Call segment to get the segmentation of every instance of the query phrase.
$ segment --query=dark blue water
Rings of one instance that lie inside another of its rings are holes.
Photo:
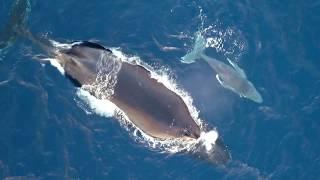
[[[194,104],[200,111],[200,117],[208,124],[217,128],[232,155],[232,161],[225,167],[218,167],[183,154],[172,155],[155,152],[134,141],[114,118],[104,118],[94,114],[88,115],[77,104],[75,90],[72,84],[53,67],[40,65],[33,56],[43,53],[39,48],[21,37],[0,55],[0,178],[21,176],[33,179],[69,179],[73,178],[88,179],[262,179],[320,179],[320,173],[320,71],[320,35],[320,1],[275,1],[271,0],[259,1],[206,0],[194,1],[139,1],[63,0],[49,1],[31,0],[31,9],[26,25],[34,34],[47,37],[62,42],[71,42],[75,40],[96,40],[107,46],[120,47],[126,53],[136,55],[154,67],[164,66],[170,68],[180,86],[190,93],[194,100]],[[219,86],[215,78],[215,73],[202,61],[188,65],[179,63],[180,58],[192,48],[193,36],[199,29],[208,38],[221,39],[220,45],[213,48],[208,48],[209,55],[223,61],[230,58],[246,71],[248,77],[255,85],[265,99],[261,105],[247,100]],[[4,27],[12,4],[11,0],[0,0],[0,28]],[[163,47],[175,47],[170,50]]]

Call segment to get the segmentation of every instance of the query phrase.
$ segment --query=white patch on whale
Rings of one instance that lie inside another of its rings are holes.
[[[57,60],[53,58],[42,58],[44,59],[40,59],[44,61],[49,61],[52,66],[56,67],[59,72],[63,75],[65,75],[65,71],[63,67],[62,68],[61,64],[59,64],[58,60]]]

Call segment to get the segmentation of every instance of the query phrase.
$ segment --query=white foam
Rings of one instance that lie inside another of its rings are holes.
[[[201,134],[197,141],[202,143],[205,147],[208,152],[214,147],[215,143],[219,136],[217,131],[216,130],[212,130],[208,132],[201,132]]]
[[[214,48],[219,52],[223,50],[223,39],[220,37],[210,37],[206,39],[206,47],[210,47]]]
[[[128,61],[128,58],[130,58],[126,56],[121,52],[120,48],[117,48],[113,47],[115,48],[110,48],[110,49],[114,55],[120,59],[122,61]]]
[[[111,102],[107,100],[102,100],[98,99],[93,96],[88,92],[80,88],[78,88],[76,93],[80,99],[84,101],[89,105],[90,109],[91,110],[95,112],[97,114],[101,116],[107,117],[111,117],[115,115],[116,110],[118,109],[116,105],[115,105]]]
[[[65,70],[64,69],[58,61],[57,59],[51,58],[42,58],[44,59],[40,59],[44,61],[49,61],[52,66],[56,67],[59,72],[63,75],[65,75]]]
[[[211,25],[206,28],[203,29],[200,33],[207,37],[206,42],[207,40],[206,47],[210,47],[215,49],[217,52],[221,53],[228,58],[236,60],[240,59],[247,46],[247,42],[240,31],[231,27],[224,28],[220,27],[219,23],[213,25]]]
[[[72,47],[74,45],[82,43],[80,42],[76,42],[69,44],[65,43],[61,43],[50,39],[51,40],[49,40],[54,47],[61,49],[68,49]]]

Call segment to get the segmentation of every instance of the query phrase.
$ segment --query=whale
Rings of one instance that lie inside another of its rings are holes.
[[[111,49],[106,47],[99,43],[87,41],[78,41],[68,44],[68,46],[56,46],[52,40],[34,35],[21,23],[25,21],[25,12],[28,7],[28,1],[24,0],[17,0],[10,15],[16,18],[10,18],[6,32],[13,31],[11,32],[2,34],[10,36],[18,36],[30,40],[33,44],[37,45],[46,53],[49,58],[54,58],[63,69],[63,73],[67,79],[71,81],[74,86],[83,88],[98,99],[107,99],[121,109],[133,124],[146,134],[156,139],[163,140],[179,139],[180,140],[195,140],[199,139],[204,131],[196,121],[192,118],[191,114],[181,96],[169,89],[162,83],[151,77],[151,71],[142,65],[132,63],[120,60]],[[213,148],[208,149],[202,140],[196,144],[195,149],[191,152],[194,156],[215,164],[226,164],[231,159],[231,155],[223,142],[221,136],[216,137]],[[13,44],[4,41],[9,40],[13,41],[18,38],[13,37],[8,37],[0,39],[1,44]],[[102,90],[94,88],[97,83],[103,86]]]
[[[85,41],[72,43],[71,47],[55,50],[54,57],[64,69],[65,75],[75,86],[82,87],[97,83],[99,71],[97,66],[102,64],[97,62],[102,59],[106,63],[113,66],[103,73],[112,73],[116,81],[112,86],[112,92],[105,97],[122,110],[132,123],[146,134],[158,140],[167,140],[178,139],[182,141],[195,140],[201,139],[201,134],[205,131],[200,127],[192,117],[190,112],[186,104],[178,94],[168,88],[162,83],[151,77],[151,72],[144,66],[124,61],[120,61],[111,50],[93,42]],[[218,165],[225,164],[232,158],[220,136],[215,140],[213,149],[208,150],[201,141],[195,145],[195,149],[191,153],[197,157]],[[88,88],[88,91],[97,98],[101,98],[101,92],[97,94],[95,89]]]
[[[182,98],[155,79],[151,77],[151,72],[141,65],[133,64],[126,62],[122,62],[114,56],[111,50],[103,47],[99,44],[87,41],[75,42],[70,48],[57,50],[54,57],[64,69],[66,77],[70,79],[74,85],[81,87],[84,85],[90,85],[96,82],[98,72],[97,61],[103,57],[103,61],[111,64],[117,69],[115,73],[116,82],[113,88],[113,93],[108,98],[111,102],[121,109],[136,126],[148,135],[159,139],[182,138],[198,138],[200,135],[200,126],[195,122]],[[96,95],[93,89],[90,94]]]
[[[246,98],[260,104],[263,100],[262,96],[255,87],[252,82],[249,81],[246,74],[243,69],[242,69],[234,62],[227,58],[228,63],[232,66],[230,66],[212,57],[207,56],[204,52],[206,47],[206,41],[201,33],[197,32],[195,35],[195,41],[192,50],[182,57],[180,61],[183,63],[188,64],[194,63],[196,60],[203,59],[216,73],[216,78],[220,85],[226,89],[230,90],[237,94],[241,97]]]

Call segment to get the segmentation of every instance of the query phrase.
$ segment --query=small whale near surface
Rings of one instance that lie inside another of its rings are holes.
[[[205,54],[206,44],[206,40],[200,32],[195,33],[195,41],[192,50],[185,55],[181,58],[181,62],[188,64],[193,63],[197,60],[202,59],[216,72],[216,80],[220,83],[222,87],[228,89],[242,97],[249,99],[257,103],[262,103],[263,99],[261,95],[255,87],[252,82],[249,81],[244,70],[239,67],[236,63],[227,58],[230,65],[228,65],[214,58],[210,57]]]
[[[101,76],[104,77],[108,76],[105,87],[107,91],[101,91],[97,93],[96,89],[92,89],[88,88],[89,93],[99,99],[107,98],[124,112],[131,122],[149,136],[161,140],[178,139],[182,141],[187,140],[197,140],[191,153],[196,157],[203,159],[215,164],[226,164],[231,158],[231,156],[219,135],[215,134],[213,141],[213,148],[208,148],[202,139],[201,134],[205,133],[192,117],[186,104],[180,96],[155,79],[151,77],[151,72],[144,66],[123,61],[116,57],[112,51],[99,44],[87,41],[81,41],[73,43],[63,47],[55,46],[51,40],[38,37],[34,35],[24,27],[23,23],[26,21],[26,15],[30,5],[27,0],[17,0],[14,5],[10,14],[9,22],[6,26],[4,31],[0,33],[0,40],[1,48],[6,48],[16,40],[18,36],[28,39],[34,44],[39,46],[42,50],[46,52],[49,58],[54,58],[63,69],[65,75],[75,86],[83,88],[95,84],[101,83]]]

